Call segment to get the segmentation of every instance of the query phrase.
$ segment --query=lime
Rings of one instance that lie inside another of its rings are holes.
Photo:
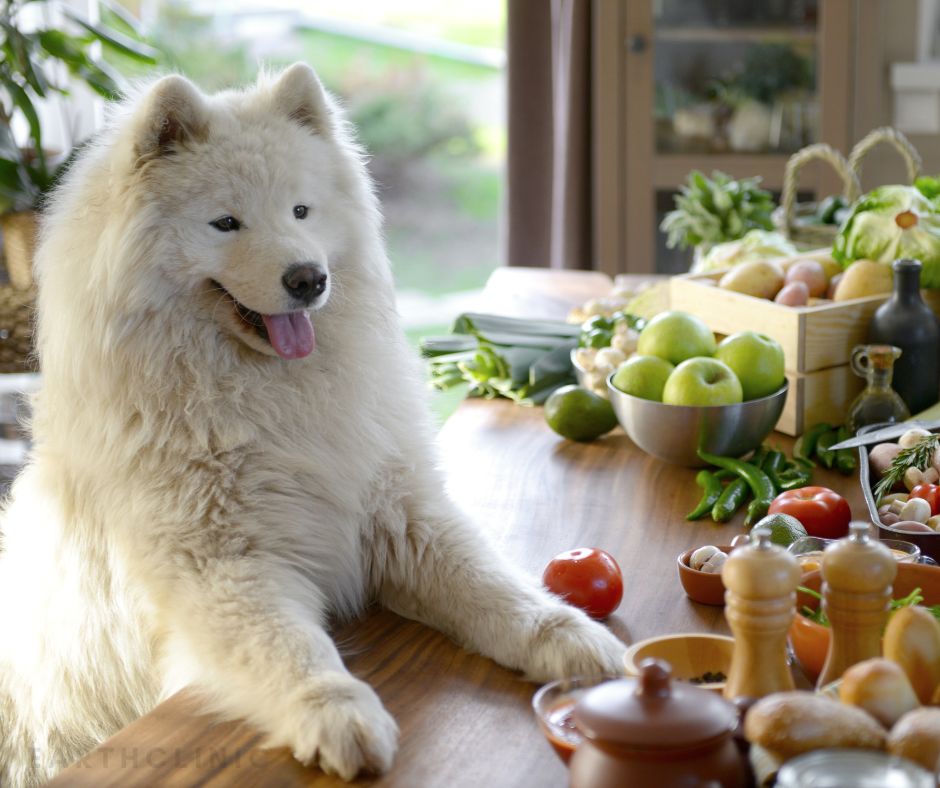
[[[765,516],[753,528],[766,528],[771,531],[771,543],[786,547],[798,539],[808,535],[806,530],[800,521],[795,517],[782,513],[776,513]]]
[[[571,440],[590,441],[608,432],[617,426],[617,418],[609,401],[587,389],[576,385],[568,385],[554,391],[544,404],[544,413],[547,424],[558,434]]]

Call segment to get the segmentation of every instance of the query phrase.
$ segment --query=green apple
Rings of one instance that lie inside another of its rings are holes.
[[[651,356],[635,355],[619,366],[611,381],[613,386],[627,394],[637,397],[661,402],[666,381],[675,368],[671,363],[657,356]]]
[[[742,331],[729,336],[718,345],[715,357],[725,363],[734,371],[741,383],[744,400],[751,400],[770,395],[778,390],[785,382],[784,363],[784,353],[780,344],[768,336],[752,331]]]
[[[717,348],[714,335],[701,319],[682,311],[669,311],[658,315],[651,320],[642,331],[639,337],[637,351],[641,355],[653,355],[664,359],[676,365],[689,358],[700,356],[712,356]]]
[[[700,357],[686,360],[677,366],[666,382],[663,394],[663,402],[668,404],[692,406],[711,406],[741,403],[743,398],[741,383],[728,365],[714,358]]]

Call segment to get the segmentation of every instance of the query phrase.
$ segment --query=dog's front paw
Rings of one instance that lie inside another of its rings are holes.
[[[288,738],[296,758],[306,765],[317,763],[324,772],[338,775],[345,780],[350,780],[361,771],[384,773],[390,768],[397,748],[398,728],[395,721],[384,708],[379,698],[367,684],[345,674],[328,674],[317,677],[310,692],[304,696],[298,727]]]
[[[603,625],[592,620],[580,611],[565,605],[559,605],[546,611],[539,617],[530,641],[528,658],[525,669],[528,677],[535,681],[546,681],[562,677],[577,675],[617,674],[623,673],[623,656],[627,647]]]

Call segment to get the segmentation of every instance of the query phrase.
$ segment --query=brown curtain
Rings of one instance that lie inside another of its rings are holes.
[[[507,263],[516,266],[548,266],[554,268],[588,268],[592,267],[590,153],[590,0],[507,0],[508,72]]]

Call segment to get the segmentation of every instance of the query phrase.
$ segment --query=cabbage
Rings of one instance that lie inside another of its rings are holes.
[[[897,258],[913,258],[922,262],[921,287],[940,288],[940,215],[935,204],[914,186],[880,186],[859,199],[852,207],[851,212],[843,224],[834,244],[833,257],[845,267],[859,259],[867,259],[889,265]]]
[[[746,262],[792,256],[798,253],[797,248],[779,232],[756,230],[750,231],[738,240],[714,245],[705,256],[697,261],[691,269],[692,273],[701,273],[728,268]]]

